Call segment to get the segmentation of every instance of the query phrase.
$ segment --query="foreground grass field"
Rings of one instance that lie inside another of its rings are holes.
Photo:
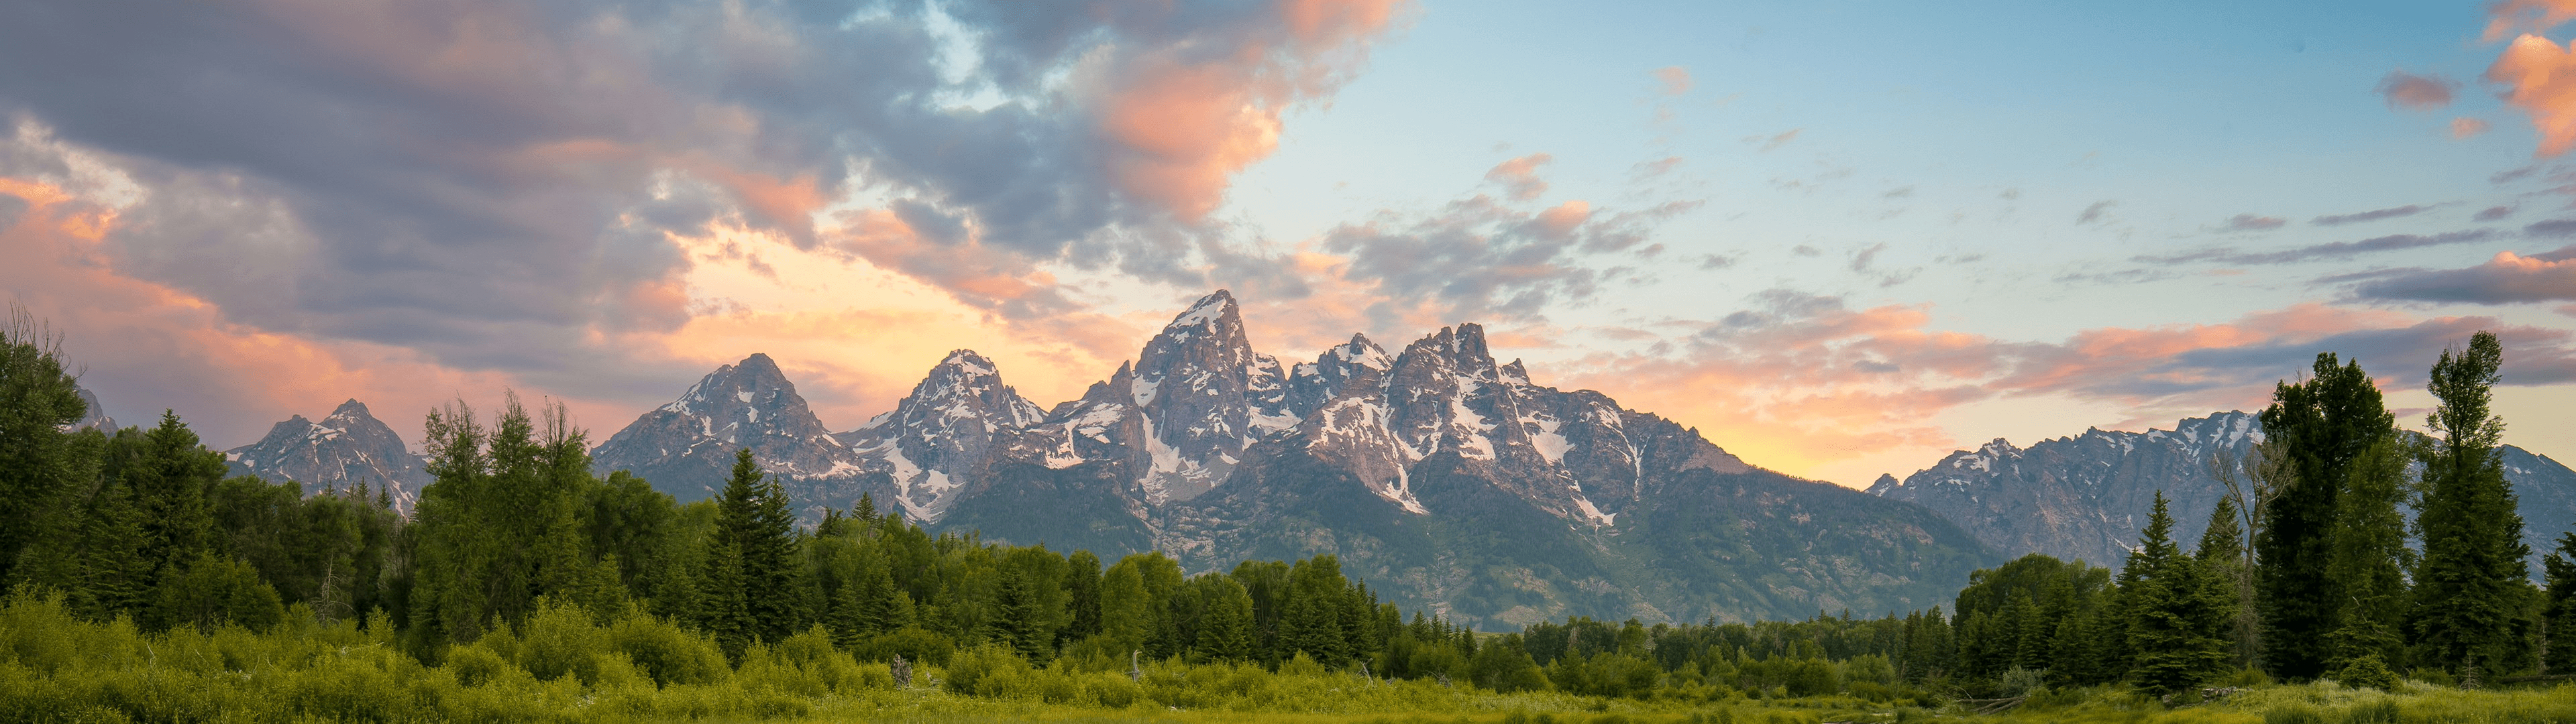
[[[303,614],[264,634],[230,626],[207,634],[188,628],[147,635],[126,622],[94,623],[76,619],[56,600],[19,596],[0,606],[0,722],[657,722],[661,721],[1162,722],[1608,724],[1810,724],[1824,722],[2187,722],[2289,724],[2416,722],[2576,722],[2576,685],[2471,692],[2411,682],[2392,694],[2331,684],[2258,686],[2212,702],[2170,707],[2121,687],[2035,692],[2012,710],[1988,715],[1940,697],[1767,697],[1711,686],[1662,687],[1641,698],[1582,697],[1548,692],[1505,694],[1432,682],[1373,680],[1295,660],[1275,672],[1247,665],[1146,662],[1132,679],[1123,662],[1059,660],[1038,668],[1010,656],[963,651],[942,666],[922,663],[903,687],[888,664],[857,661],[817,631],[755,650],[731,667],[706,638],[641,615],[594,622],[576,609],[549,609],[516,636],[501,633],[449,651],[438,665],[424,664],[374,632],[391,627],[316,623]]]

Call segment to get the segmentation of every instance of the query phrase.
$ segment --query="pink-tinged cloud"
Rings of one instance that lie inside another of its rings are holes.
[[[2516,38],[2484,75],[2487,80],[2508,86],[2503,98],[2508,104],[2521,109],[2530,116],[2540,137],[2537,156],[2552,157],[2565,153],[2576,141],[2576,52],[2538,35],[2525,34]]]
[[[1678,96],[1687,93],[1693,86],[1694,82],[1688,70],[1681,66],[1669,66],[1653,70],[1652,74],[1660,84],[1660,93],[1669,96]]]
[[[0,284],[40,320],[64,334],[68,362],[122,424],[149,424],[164,408],[178,412],[210,446],[224,448],[253,442],[274,422],[298,414],[317,418],[352,396],[370,403],[373,412],[415,441],[422,413],[457,394],[487,401],[517,382],[505,375],[459,371],[438,364],[411,350],[359,342],[316,341],[298,335],[268,332],[228,319],[220,307],[187,292],[122,275],[102,243],[119,221],[117,210],[84,199],[47,180],[0,177],[0,202],[24,203],[14,219],[0,218]],[[588,418],[613,417],[615,408],[589,400],[572,400],[575,410]]]
[[[1502,162],[1491,168],[1484,176],[1485,180],[1500,185],[1511,199],[1522,201],[1536,200],[1548,187],[1548,183],[1538,175],[1539,167],[1552,162],[1552,156],[1546,153],[1535,153]]]
[[[2503,250],[2483,264],[2472,267],[2444,270],[2403,270],[2356,285],[2356,295],[2373,299],[2486,304],[2576,301],[2576,245],[2527,257]]]
[[[2484,120],[2471,117],[2456,117],[2450,122],[2449,127],[2451,135],[2454,139],[2467,139],[2484,133],[2490,128],[2490,124]]]
[[[2484,40],[2491,42],[2511,34],[2541,32],[2576,18],[2576,0],[2500,0],[2489,5],[2490,22],[2484,32]]]
[[[1970,405],[2036,397],[2067,398],[2125,420],[2169,422],[2182,416],[2261,405],[2274,381],[2295,376],[2318,351],[2335,351],[2358,359],[2394,389],[2420,385],[2424,369],[2444,344],[2455,344],[2480,328],[2497,330],[2514,346],[2507,384],[2545,384],[2576,380],[2576,353],[2567,331],[2511,326],[2490,318],[2416,318],[2390,311],[2352,310],[2309,304],[2251,314],[2228,323],[2086,330],[2059,342],[2023,342],[1933,329],[1929,307],[1902,304],[1852,310],[1836,298],[1777,290],[1756,295],[1754,306],[1713,323],[1671,322],[1664,343],[1638,353],[1594,355],[1569,365],[1569,386],[1593,387],[1622,400],[1656,400],[1650,409],[1677,419],[1757,464],[1798,472],[1891,451],[1921,448],[1933,456],[1957,444],[1938,426],[1941,415]]]
[[[1188,42],[1151,50],[1102,72],[1111,89],[1103,103],[1101,128],[1112,143],[1110,165],[1125,191],[1155,203],[1182,221],[1197,221],[1221,203],[1235,173],[1275,151],[1282,129],[1281,114],[1295,105],[1328,97],[1364,61],[1369,45],[1388,30],[1407,3],[1402,0],[1285,0],[1276,7],[1280,33],[1228,38],[1203,38],[1204,43],[1233,43],[1227,48]]]
[[[2454,91],[2459,82],[2437,75],[2413,75],[2400,70],[2385,75],[2376,88],[2376,92],[2384,96],[2388,107],[2411,110],[2432,110],[2448,106],[2453,100]]]

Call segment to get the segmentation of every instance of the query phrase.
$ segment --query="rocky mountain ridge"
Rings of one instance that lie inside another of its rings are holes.
[[[2079,435],[2043,440],[2023,449],[1999,438],[1974,450],[1955,451],[1934,465],[1899,480],[1885,475],[1867,490],[1870,494],[1919,504],[1936,511],[2000,553],[2011,556],[2034,552],[2117,567],[2148,518],[2154,493],[2161,490],[2171,501],[2176,541],[2196,541],[2226,488],[2208,469],[2211,456],[2223,453],[2240,457],[2264,438],[2256,413],[2231,411],[2178,421],[2173,429],[2130,432],[2090,429]],[[2525,519],[2525,540],[2536,556],[2552,546],[2557,535],[2576,528],[2576,471],[2549,458],[2512,445],[2502,447],[2503,463]]]
[[[372,416],[365,404],[350,398],[319,422],[297,415],[275,424],[260,441],[224,451],[231,474],[258,475],[272,481],[295,481],[302,484],[307,494],[327,490],[343,490],[362,485],[374,491],[390,488],[388,497],[397,509],[408,512],[430,480],[424,459],[410,451],[394,429]]]
[[[721,368],[670,405],[644,415],[597,450],[601,470],[629,469],[686,500],[712,493],[737,447],[751,446],[811,518],[867,495],[937,530],[979,530],[985,537],[1115,554],[1164,549],[1197,571],[1229,566],[1238,560],[1334,553],[1394,600],[1500,626],[1574,613],[1659,620],[1798,616],[1847,607],[1870,612],[1928,605],[1948,597],[1989,554],[1955,526],[1920,507],[1754,468],[1691,430],[1594,393],[1534,385],[1520,362],[1496,363],[1477,324],[1431,332],[1392,355],[1362,335],[1292,365],[1253,350],[1233,296],[1221,290],[1192,303],[1106,379],[1044,413],[1006,385],[993,362],[965,349],[947,355],[895,409],[848,433],[824,433],[773,363],[761,355]]]

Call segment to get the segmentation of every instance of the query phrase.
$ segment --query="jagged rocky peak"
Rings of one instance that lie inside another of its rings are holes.
[[[735,364],[721,366],[690,387],[678,399],[644,414],[593,451],[594,466],[602,471],[629,470],[685,501],[711,496],[727,479],[737,448],[750,447],[765,471],[793,478],[813,478],[846,470],[856,458],[835,442],[776,363],[768,355],[755,353]]]
[[[71,429],[97,429],[111,435],[120,429],[114,419],[107,414],[102,404],[95,394],[87,388],[76,384],[75,389],[85,406],[84,418],[73,425]]]
[[[308,491],[343,490],[362,485],[371,489],[388,489],[396,507],[407,510],[429,478],[424,461],[411,452],[395,430],[371,415],[365,404],[350,398],[318,423],[297,414],[275,425],[259,442],[225,451],[229,466],[234,473],[255,475],[274,480],[295,480]]]
[[[719,436],[738,442],[746,430],[778,430],[791,433],[822,433],[822,428],[784,373],[768,355],[756,352],[737,364],[720,366],[672,402],[662,406],[660,410],[703,421],[702,435]]]
[[[883,475],[895,503],[913,520],[937,522],[955,501],[955,493],[966,481],[982,474],[1017,430],[1043,422],[1044,412],[1003,382],[996,364],[971,350],[954,350],[931,370],[892,411],[877,416],[862,427],[835,437],[862,458],[856,469],[870,476]]]
[[[1145,345],[1136,363],[1127,372],[1123,391],[1113,377],[1110,392],[1125,392],[1125,400],[1141,415],[1144,471],[1139,480],[1156,499],[1189,500],[1221,483],[1241,458],[1242,453],[1263,435],[1293,427],[1299,419],[1289,407],[1289,386],[1278,359],[1252,351],[1235,298],[1223,289],[1198,299]]]

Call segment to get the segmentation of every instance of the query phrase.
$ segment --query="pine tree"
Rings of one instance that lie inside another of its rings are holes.
[[[88,508],[79,544],[77,569],[79,581],[72,598],[75,609],[98,619],[138,614],[150,603],[162,568],[148,549],[147,527],[142,503],[122,481],[107,480]]]
[[[2393,416],[2386,412],[2378,389],[2357,362],[2343,363],[2332,353],[2320,353],[2313,367],[2314,377],[2299,383],[2277,384],[2273,403],[2259,418],[2269,439],[2279,441],[2290,479],[2265,506],[2255,544],[2257,556],[2256,581],[2263,661],[2276,677],[2310,680],[2324,674],[2333,650],[2329,634],[2337,628],[2336,614],[2345,602],[2337,582],[2328,575],[2338,494],[2345,484],[2352,459],[2394,430]]]
[[[2555,674],[2576,673],[2576,533],[2561,533],[2556,550],[2544,557],[2546,586],[2544,614],[2547,634],[2546,661],[2547,672]]]
[[[2433,367],[2428,387],[2439,404],[2427,421],[2436,439],[2417,453],[2424,470],[2418,521],[2423,546],[2413,623],[2420,662],[2456,671],[2475,663],[2482,679],[2500,673],[2520,654],[2516,631],[2529,625],[2523,619],[2527,548],[2520,540],[2522,524],[2513,492],[2503,475],[2499,444],[2504,422],[2491,412],[2491,388],[2498,380],[2502,346],[2492,333],[2478,332],[2465,350],[2446,350]]]
[[[2186,691],[2217,676],[2225,668],[2229,655],[2224,612],[2213,598],[2217,590],[2196,558],[2181,555],[2170,538],[2172,521],[2165,498],[2159,490],[2141,545],[2124,567],[2135,587],[2128,637],[2133,656],[2132,676],[2149,692],[2163,696]]]
[[[165,410],[158,426],[144,434],[139,459],[111,460],[110,474],[117,475],[132,492],[144,517],[145,550],[156,569],[168,571],[190,564],[199,555],[213,549],[213,523],[207,494],[227,471],[222,454],[207,449],[174,412]]]
[[[1069,611],[1068,622],[1060,635],[1066,641],[1077,641],[1099,633],[1101,629],[1101,575],[1099,558],[1088,550],[1077,550],[1068,556],[1068,571],[1065,581],[1067,604]]]
[[[2246,564],[2245,532],[2242,513],[2232,496],[2221,496],[2194,554],[2210,574],[2215,585],[2221,586],[2227,604],[2233,665],[2241,668],[2252,664],[2255,653],[2256,619],[2252,570]]]
[[[722,607],[730,610],[708,610],[701,614],[719,629],[719,638],[735,656],[750,640],[780,642],[800,629],[804,621],[802,567],[798,565],[798,538],[783,489],[761,471],[749,448],[738,449],[730,480],[717,499],[717,515],[710,545],[709,595],[701,598],[701,607]]]
[[[2403,570],[2410,554],[2405,545],[2404,521],[2398,509],[2406,484],[2406,459],[2401,444],[2391,435],[2374,444],[2351,464],[2346,488],[2339,496],[2329,576],[2340,584],[2345,600],[2337,616],[2340,625],[2332,635],[2337,651],[2328,668],[2340,671],[2364,656],[2375,656],[2382,662],[2399,660],[2406,593]]]
[[[1336,667],[1352,658],[1341,622],[1346,587],[1335,556],[1324,555],[1296,563],[1291,573],[1288,597],[1279,625],[1279,644],[1282,654],[1305,652],[1312,660]]]

